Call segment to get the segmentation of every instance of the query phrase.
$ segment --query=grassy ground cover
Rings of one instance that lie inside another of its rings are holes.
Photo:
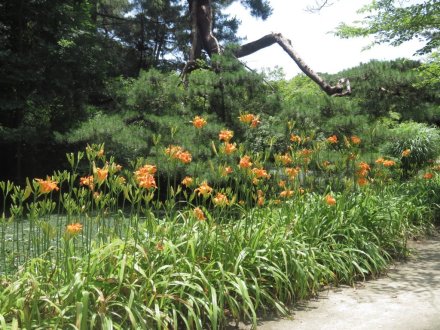
[[[55,173],[45,179],[29,180],[25,187],[18,187],[8,181],[0,183],[4,202],[0,233],[0,323],[3,328],[100,329],[220,329],[230,322],[247,321],[256,325],[258,315],[276,312],[283,314],[294,301],[308,297],[327,284],[348,283],[382,273],[392,259],[407,255],[406,242],[409,237],[423,233],[431,227],[440,194],[439,166],[434,163],[409,180],[402,181],[401,163],[411,154],[411,149],[402,149],[400,158],[379,158],[372,164],[361,160],[361,138],[336,136],[315,140],[288,132],[289,147],[285,153],[277,154],[267,150],[256,154],[233,141],[233,132],[225,129],[219,133],[219,142],[207,142],[213,152],[209,158],[196,163],[198,144],[190,150],[181,145],[155,146],[158,151],[152,158],[134,161],[131,168],[122,169],[111,157],[107,158],[102,146],[91,146],[83,153],[67,155],[72,170]],[[259,117],[244,113],[239,119],[249,130],[259,124]],[[207,123],[202,117],[195,117],[192,129],[202,130]]]

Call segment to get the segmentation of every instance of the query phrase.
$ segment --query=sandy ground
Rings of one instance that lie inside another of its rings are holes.
[[[316,298],[293,310],[292,316],[287,319],[261,321],[257,329],[262,330],[331,330],[365,329],[372,330],[376,329],[395,330],[440,330],[440,236],[418,242],[414,242],[410,245],[415,249],[412,256],[408,262],[397,264],[391,268],[386,277],[358,284],[354,287],[342,287],[324,291]],[[247,326],[241,326],[240,329],[251,329]]]

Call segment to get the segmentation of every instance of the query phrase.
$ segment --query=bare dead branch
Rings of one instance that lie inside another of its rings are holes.
[[[307,6],[305,10],[309,12],[314,13],[321,11],[324,7],[330,6],[334,4],[334,2],[330,2],[330,0],[316,0],[315,3],[315,5],[311,6]]]
[[[308,66],[293,48],[290,40],[286,38],[280,33],[271,33],[257,40],[241,46],[233,54],[238,58],[246,56],[277,43],[281,46],[281,47],[293,60],[298,66],[302,72],[319,85],[321,89],[331,96],[345,96],[351,94],[351,88],[349,80],[345,78],[340,79],[335,86],[330,85]]]

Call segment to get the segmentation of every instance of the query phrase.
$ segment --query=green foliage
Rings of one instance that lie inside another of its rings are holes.
[[[311,134],[322,134],[326,136],[334,134],[347,135],[360,134],[364,126],[361,124],[366,124],[366,117],[361,112],[357,100],[353,100],[349,98],[334,98],[323,94],[317,86],[305,76],[300,75],[287,82],[280,82],[280,91],[283,101],[283,111],[280,115],[281,119],[287,122],[289,121],[293,123],[296,131],[304,135]]]
[[[275,90],[271,89],[271,86],[264,82],[261,75],[251,72],[246,71],[242,64],[232,57],[226,55],[214,59],[214,64],[222,69],[218,73],[205,69],[197,70],[191,74],[189,81],[187,101],[188,107],[195,113],[206,112],[211,113],[215,113],[219,119],[228,125],[233,125],[237,123],[236,119],[242,112],[274,114],[280,105],[280,99]],[[234,126],[230,127],[235,130]]]
[[[148,142],[152,135],[152,131],[142,125],[134,123],[128,124],[131,118],[130,112],[123,115],[115,114],[108,115],[97,111],[94,114],[88,121],[83,123],[77,128],[66,134],[58,135],[58,142],[66,141],[71,144],[83,144],[90,143],[105,144],[110,153],[126,164],[131,160],[143,154],[147,154],[149,150],[150,146]]]
[[[345,70],[338,74],[349,78],[353,87],[353,96],[359,105],[361,113],[376,118],[384,116],[388,116],[388,112],[395,112],[400,114],[403,120],[412,120],[431,123],[440,123],[440,114],[439,99],[437,91],[429,88],[420,88],[415,85],[421,81],[417,72],[420,66],[419,62],[403,59],[390,61],[370,61],[370,62],[351,69]]]
[[[359,12],[368,15],[357,25],[348,25],[344,23],[339,26],[335,35],[345,38],[349,38],[361,36],[365,37],[372,35],[375,37],[375,44],[387,43],[396,46],[413,39],[425,40],[426,45],[417,52],[423,54],[429,53],[440,47],[439,26],[440,5],[437,0],[431,0],[410,4],[403,3],[396,0],[377,0],[361,9]]]
[[[87,1],[26,1],[20,2],[8,0],[1,3],[0,21],[2,48],[0,53],[0,139],[3,154],[7,155],[2,165],[1,174],[23,180],[22,173],[33,173],[37,163],[43,163],[55,147],[60,153],[65,146],[56,146],[53,137],[53,131],[65,131],[78,121],[85,118],[85,109],[88,102],[101,100],[103,81],[110,69],[111,53],[105,50],[105,42],[97,33],[90,16],[90,7]],[[24,159],[25,154],[36,161]]]
[[[406,171],[417,171],[424,167],[430,162],[436,159],[440,154],[440,133],[438,128],[427,126],[426,124],[411,122],[404,122],[389,130],[388,142],[383,147],[383,152],[388,155],[397,159],[401,159],[403,169]],[[407,156],[402,156],[403,150],[410,150],[410,154]]]
[[[133,81],[128,92],[126,104],[141,114],[161,114],[159,115],[171,114],[177,116],[184,114],[182,102],[183,101],[184,91],[180,83],[180,79],[176,74],[170,73],[161,73],[155,69],[148,71],[142,71],[137,79]]]
[[[422,63],[418,70],[421,80],[416,82],[416,86],[420,88],[424,88],[428,87],[433,89],[433,90],[438,92],[440,88],[440,53],[438,52],[431,53],[426,62]]]

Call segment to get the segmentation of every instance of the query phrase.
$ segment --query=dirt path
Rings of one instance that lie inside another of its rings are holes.
[[[364,329],[373,330],[377,329],[392,330],[440,330],[440,236],[419,242],[411,243],[415,249],[413,257],[406,263],[398,264],[390,270],[386,277],[359,284],[355,288],[349,287],[344,287],[322,292],[318,298],[309,302],[301,308],[294,310],[292,317],[288,319],[261,322],[257,329],[262,330],[341,330]]]

